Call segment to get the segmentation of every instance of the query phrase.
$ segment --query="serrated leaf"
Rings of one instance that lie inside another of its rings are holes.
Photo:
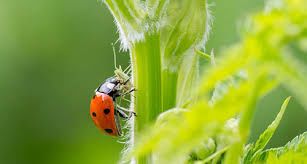
[[[156,162],[159,163],[175,163],[187,159],[189,153],[200,143],[205,139],[213,136],[222,131],[227,120],[233,117],[242,110],[246,109],[247,101],[252,95],[246,94],[251,91],[251,89],[253,84],[248,81],[241,81],[237,87],[230,87],[229,92],[224,95],[224,99],[219,100],[211,107],[204,98],[190,107],[187,112],[182,112],[177,116],[171,114],[171,111],[167,111],[164,115],[162,120],[168,120],[166,124],[162,124],[158,127],[154,127],[150,133],[143,133],[143,139],[141,139],[133,152],[135,156],[142,156],[152,152],[155,156],[159,157]],[[238,138],[235,137],[230,138],[229,144]],[[178,145],[180,145],[180,149],[178,149]],[[240,99],[242,101],[236,101]]]
[[[262,150],[267,144],[273,135],[279,124],[281,120],[289,102],[291,98],[292,97],[288,97],[283,103],[281,107],[280,111],[275,119],[268,127],[260,136],[258,140],[256,141],[254,149],[255,152],[259,150]]]
[[[254,160],[252,159],[257,157],[259,154],[265,147],[270,140],[277,128],[281,120],[284,113],[289,102],[291,97],[288,97],[283,103],[279,112],[275,119],[260,136],[256,142],[255,144],[251,144],[248,149],[245,155],[243,160],[246,162]]]
[[[255,158],[254,161],[256,163],[260,163],[258,162],[265,163],[301,163],[303,164],[307,162],[307,132],[304,132],[304,133],[300,135],[295,137],[292,141],[288,142],[285,146],[277,148],[272,148],[264,151],[260,153],[260,155]]]

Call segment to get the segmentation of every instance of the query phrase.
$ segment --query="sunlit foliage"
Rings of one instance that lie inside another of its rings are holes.
[[[272,0],[268,2],[264,11],[256,13],[250,16],[245,25],[241,40],[223,51],[216,60],[216,64],[206,69],[199,81],[197,62],[198,58],[193,48],[200,45],[204,40],[205,31],[200,28],[206,29],[207,22],[203,21],[208,16],[201,9],[206,10],[206,2],[201,0],[191,1],[159,1],[148,1],[142,5],[136,2],[127,0],[123,6],[114,0],[106,0],[118,23],[122,36],[122,43],[131,51],[132,64],[135,69],[135,85],[141,89],[136,95],[135,109],[140,115],[136,122],[137,135],[142,137],[135,138],[134,149],[124,158],[129,159],[136,156],[140,163],[152,162],[157,163],[208,163],[233,163],[274,162],[281,161],[306,160],[306,135],[304,134],[282,148],[264,150],[280,121],[290,98],[286,99],[276,119],[259,138],[256,143],[246,146],[256,105],[260,98],[280,85],[288,89],[297,100],[307,109],[307,87],[306,66],[297,58],[296,53],[306,53],[307,27],[307,8],[305,0]],[[132,4],[132,9],[120,13],[120,7],[128,7]],[[150,126],[158,114],[166,110],[167,111],[159,115],[154,125]],[[170,104],[165,104],[168,100],[176,103]],[[141,10],[132,10],[135,5]],[[173,86],[177,86],[177,89],[169,89]],[[183,10],[177,9],[184,6]],[[142,116],[148,117],[147,121]],[[117,4],[116,8],[111,4]],[[145,88],[148,93],[144,93]]]

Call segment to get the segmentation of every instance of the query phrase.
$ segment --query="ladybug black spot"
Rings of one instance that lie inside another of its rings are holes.
[[[92,99],[95,99],[96,97],[96,95],[93,95]]]
[[[105,129],[104,128],[105,132],[109,133],[113,133],[113,130],[111,129]]]
[[[96,113],[94,112],[92,112],[92,116],[95,117],[96,117]]]
[[[104,114],[106,114],[110,113],[110,109],[106,108],[105,110],[104,108]]]

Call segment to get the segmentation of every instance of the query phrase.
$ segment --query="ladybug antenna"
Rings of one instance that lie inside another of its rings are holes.
[[[114,63],[115,70],[116,69],[118,69],[117,66],[116,54],[115,47],[113,43],[111,43],[113,51]]]

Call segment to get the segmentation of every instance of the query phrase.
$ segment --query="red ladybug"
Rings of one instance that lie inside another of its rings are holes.
[[[90,108],[90,114],[96,126],[107,134],[113,136],[120,136],[122,135],[120,123],[120,117],[125,118],[123,119],[128,119],[133,115],[131,114],[135,115],[135,113],[131,111],[125,109],[121,107],[116,105],[116,98],[132,92],[135,89],[131,89],[128,93],[122,93],[121,89],[123,85],[124,85],[128,82],[123,83],[119,82],[121,81],[114,77],[110,77],[112,78],[109,78],[96,89],[95,94],[92,99],[91,101]]]

